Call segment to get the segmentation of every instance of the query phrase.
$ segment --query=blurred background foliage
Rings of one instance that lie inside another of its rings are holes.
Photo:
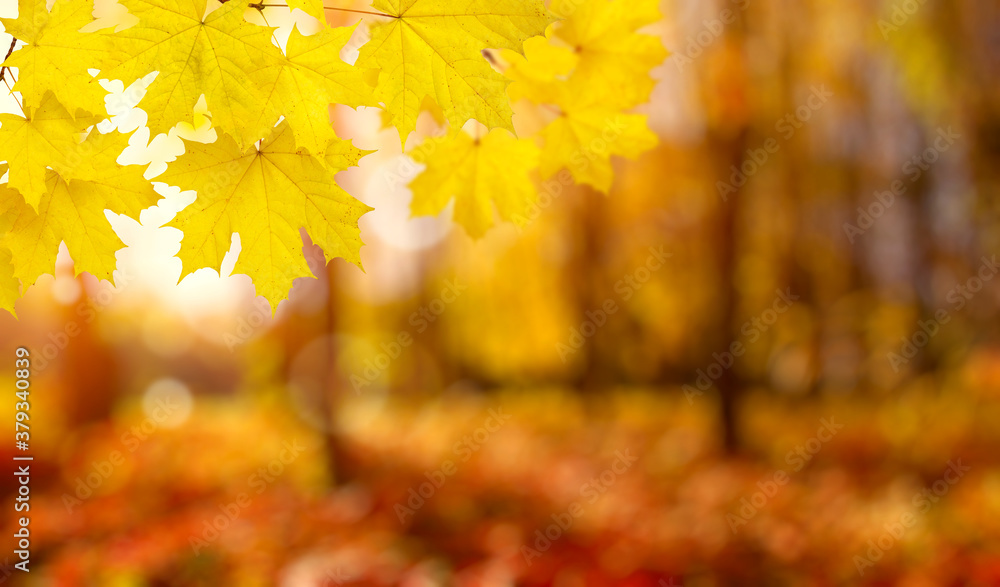
[[[245,278],[202,271],[177,285],[176,236],[149,219],[115,226],[130,247],[119,254],[119,289],[74,274],[69,256],[18,303],[19,320],[0,315],[0,350],[12,360],[16,345],[33,349],[32,574],[1,577],[13,585],[707,585],[1000,585],[1000,341],[996,340],[1000,280],[988,281],[973,295],[956,294],[1000,248],[1000,6],[989,1],[751,0],[744,2],[664,1],[661,35],[673,55],[654,75],[659,84],[645,112],[662,145],[636,162],[620,161],[610,197],[579,187],[550,188],[535,215],[474,241],[442,219],[405,220],[408,192],[388,179],[413,173],[401,155],[375,155],[344,176],[347,189],[378,209],[362,221],[366,275],[339,260],[324,268],[315,247],[307,245],[318,280],[301,280],[273,318]],[[521,546],[529,546],[625,449],[639,457],[541,556],[526,562]],[[337,129],[363,147],[399,145],[394,132],[378,131],[377,114],[335,110]],[[913,498],[959,460],[972,469],[927,512],[915,510]],[[856,560],[907,511],[918,521],[861,575]],[[787,456],[831,418],[845,426],[797,472]],[[401,522],[398,507],[450,459],[458,471]],[[733,531],[731,517],[779,470],[791,479]],[[771,140],[779,146],[742,185],[721,198],[720,188]],[[191,546],[242,492],[252,499],[204,548]],[[573,337],[610,299],[617,309],[576,349]],[[960,136],[916,173],[913,163],[948,129]],[[116,450],[125,456],[83,499],[79,488]],[[709,370],[736,341],[746,349],[731,368]],[[906,188],[882,213],[872,203],[896,181]],[[789,310],[767,317],[779,289],[798,297]],[[476,437],[493,409],[511,416],[499,429]],[[670,254],[659,269],[643,272],[653,248]],[[923,339],[917,333],[942,311],[949,320]],[[283,447],[294,442],[306,448],[289,463],[280,462]],[[816,109],[807,105],[817,87],[833,94]],[[0,482],[5,504],[17,490],[9,476]],[[692,394],[704,373],[714,379],[702,395]],[[177,406],[157,420],[156,399]],[[3,401],[0,417],[11,422],[14,401]],[[5,510],[3,533],[9,538],[16,522]],[[727,8],[735,22],[716,24]],[[354,22],[337,12],[333,24]],[[428,115],[421,132],[437,128]]]

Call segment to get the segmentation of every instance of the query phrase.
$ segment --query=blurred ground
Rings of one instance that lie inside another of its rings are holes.
[[[350,426],[349,450],[365,470],[348,484],[329,492],[320,438],[291,414],[278,393],[263,391],[252,400],[197,400],[187,421],[177,428],[152,427],[139,406],[124,407],[113,419],[75,433],[71,450],[36,455],[33,502],[33,585],[660,585],[842,585],[997,585],[1000,579],[996,550],[1000,516],[997,419],[1000,406],[995,400],[961,401],[963,390],[914,385],[893,402],[826,401],[792,405],[751,393],[743,411],[753,458],[722,459],[711,399],[690,404],[654,390],[619,389],[588,399],[560,389],[505,390],[488,396],[454,391],[435,401],[356,400],[341,418]],[[869,558],[869,541],[881,541],[885,552],[859,573],[856,557]],[[915,523],[886,539],[908,513]],[[127,455],[122,466],[107,465],[115,450]],[[948,473],[950,463],[969,468],[959,476]],[[90,474],[95,490],[77,490]],[[537,530],[556,538],[539,541]]]

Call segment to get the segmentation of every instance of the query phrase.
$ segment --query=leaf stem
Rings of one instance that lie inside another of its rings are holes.
[[[260,10],[260,13],[261,17],[264,21],[266,26],[270,28],[271,26],[267,20],[265,14],[264,16],[263,10]],[[274,42],[276,46],[281,47],[280,43],[274,33],[272,33],[272,39]]]
[[[9,68],[3,67],[5,68],[0,68],[0,78],[8,89],[10,95],[14,98],[20,109],[23,115],[26,117],[26,113],[24,110],[23,106],[17,96],[14,92],[7,79],[2,78],[2,73]]]
[[[378,16],[391,17],[391,15],[389,15],[377,12],[342,8],[324,6],[324,10],[340,11],[345,12]],[[289,7],[289,4],[275,4],[261,2],[249,5],[250,7],[260,9],[271,7]]]

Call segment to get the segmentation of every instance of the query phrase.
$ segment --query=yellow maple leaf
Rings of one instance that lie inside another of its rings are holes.
[[[123,246],[105,215],[105,209],[136,218],[142,210],[156,203],[158,197],[149,181],[144,178],[142,167],[119,165],[116,160],[127,144],[128,136],[115,132],[104,136],[94,131],[79,148],[88,159],[74,166],[72,175],[80,179],[66,180],[54,170],[48,170],[45,178],[46,190],[36,212],[11,190],[0,194],[0,211],[12,223],[1,243],[12,252],[13,275],[26,287],[34,284],[40,275],[53,272],[60,242],[64,242],[74,260],[76,273],[85,271],[102,280],[111,280],[115,264],[115,251]]]
[[[54,5],[51,13],[46,10],[46,0],[20,0],[18,19],[0,19],[7,32],[26,44],[13,53],[3,62],[3,66],[18,68],[18,77],[14,89],[21,92],[23,104],[26,108],[37,108],[50,90],[60,102],[67,105],[71,115],[78,109],[94,114],[105,114],[104,100],[107,93],[89,73],[87,69],[99,67],[107,57],[110,48],[107,36],[99,33],[80,33],[80,29],[93,22],[93,2],[89,0],[58,0]]]
[[[581,93],[600,92],[601,102],[605,107],[626,110],[648,101],[655,84],[649,74],[652,69],[661,64],[668,54],[658,37],[636,32],[641,28],[661,19],[656,0],[629,2],[622,0],[587,0],[581,4],[576,0],[565,0],[553,4],[552,10],[567,17],[549,29],[546,38],[535,38],[526,42],[523,56],[511,51],[502,51],[501,56],[509,65],[505,73],[513,82],[509,89],[511,100],[526,98],[536,103],[558,104]]]
[[[569,95],[576,91],[586,91],[577,84],[569,84],[569,76],[577,66],[580,57],[568,47],[553,44],[546,37],[535,37],[525,42],[523,55],[510,51],[502,51],[501,56],[508,65],[504,74],[513,81],[508,88],[508,95],[512,101],[526,99],[538,104],[557,104],[567,101]]]
[[[240,146],[246,146],[260,139],[255,128],[245,122],[259,117],[259,110],[268,97],[260,89],[278,74],[282,53],[271,41],[274,28],[257,26],[243,19],[248,4],[246,0],[230,0],[205,16],[207,0],[122,0],[128,11],[139,19],[139,24],[114,34],[115,64],[107,73],[109,77],[122,80],[126,86],[154,71],[159,72],[139,106],[148,113],[148,125],[153,135],[166,132],[178,122],[193,122],[195,105],[204,93],[215,126],[232,135]]]
[[[519,215],[523,215],[536,197],[536,190],[529,173],[538,166],[539,149],[531,140],[517,138],[502,129],[495,129],[480,139],[475,139],[464,131],[457,131],[446,137],[428,139],[431,143],[414,151],[413,157],[419,163],[424,163],[428,166],[410,185],[413,195],[410,211],[415,215],[437,215],[455,198],[454,219],[474,238],[482,237],[494,223],[494,205],[502,220],[510,220]]]
[[[37,210],[41,199],[48,190],[46,183],[46,167],[62,161],[79,147],[79,135],[90,126],[100,121],[100,117],[79,113],[75,120],[49,91],[37,108],[25,108],[26,118],[8,114],[0,114],[0,159],[6,160],[10,166],[8,185],[20,193],[28,205]]]
[[[434,100],[428,96],[424,100],[420,108],[420,112],[428,114],[438,126],[444,126],[447,122],[444,113]],[[387,111],[383,109],[379,110],[380,124],[380,130],[387,129],[393,127],[393,122],[392,115]],[[378,70],[370,70],[377,72]]]
[[[20,296],[20,281],[14,276],[10,250],[0,243],[0,309],[6,310],[16,317],[15,303]],[[0,185],[0,202],[18,197],[18,193],[4,185]],[[0,237],[6,234],[12,224],[12,218],[5,214],[0,214]],[[7,164],[0,164],[0,176],[4,175],[8,169]]]
[[[646,127],[646,116],[625,113],[598,105],[584,104],[564,105],[563,113],[542,130],[540,134],[545,142],[540,165],[542,176],[547,179],[566,167],[577,182],[590,185],[606,194],[610,190],[614,177],[611,157],[617,155],[633,159],[656,146],[658,140],[655,134]]]
[[[375,24],[371,30],[372,39],[362,47],[357,64],[361,67],[381,69],[375,96],[385,104],[405,146],[407,136],[414,130],[424,96],[431,96],[441,108],[454,128],[459,128],[470,119],[475,119],[490,128],[499,127],[513,131],[512,112],[505,94],[508,81],[493,69],[482,53],[487,48],[521,51],[521,44],[530,37],[541,34],[554,19],[540,0],[473,0],[457,3],[452,0],[373,0],[373,8],[391,17],[389,21]]]
[[[299,9],[317,19],[324,24],[326,23],[325,12],[323,0],[288,0],[288,5],[290,9]]]
[[[16,317],[15,307],[15,303],[20,297],[20,284],[17,278],[13,274],[13,267],[11,263],[11,252],[6,247],[0,246],[0,309],[6,310]],[[0,192],[4,189],[0,187]],[[4,197],[0,194],[0,198]]]
[[[313,241],[323,249],[328,259],[342,257],[360,266],[361,239],[358,218],[372,209],[356,200],[335,183],[335,172],[354,165],[366,152],[355,148],[347,141],[337,139],[326,148],[324,161],[298,151],[288,123],[283,121],[259,147],[241,150],[232,138],[220,133],[218,140],[212,144],[187,143],[185,154],[169,165],[167,171],[155,180],[198,192],[195,202],[180,212],[170,225],[184,232],[179,256],[184,264],[184,276],[202,267],[220,268],[234,233],[239,233],[242,248],[234,271],[251,276],[259,294],[268,299],[274,309],[288,294],[294,279],[312,275],[304,256],[300,229],[305,228]]]
[[[583,0],[554,0],[551,11],[566,17],[554,27],[552,36],[564,42],[579,58],[573,74],[574,81],[582,88],[600,85],[605,93],[605,106],[627,110],[648,101],[655,84],[649,74],[652,69],[662,63],[668,54],[658,37],[636,31],[661,19],[657,0]]]
[[[549,46],[537,52],[529,52],[529,59],[513,60],[509,74],[517,81],[509,88],[513,99],[525,98],[537,102],[558,105],[557,116],[538,134],[544,141],[540,167],[542,177],[547,179],[567,167],[577,182],[587,184],[604,193],[610,191],[614,176],[611,158],[616,155],[634,159],[644,152],[655,147],[658,142],[656,135],[646,127],[647,116],[623,113],[617,105],[619,103],[612,90],[598,85],[587,90],[576,84],[560,80],[544,72],[565,55],[565,49]],[[532,55],[547,62],[548,66],[534,67],[531,60]]]
[[[539,104],[555,104],[558,115],[539,133],[545,142],[541,160],[541,173],[546,179],[567,167],[577,182],[587,184],[605,193],[610,190],[614,176],[610,158],[616,155],[633,158],[657,145],[657,137],[646,127],[646,117],[622,112],[648,100],[654,84],[648,73],[668,55],[657,37],[638,33],[640,28],[661,18],[656,1],[594,0],[555,0],[551,10],[566,18],[549,29],[547,39],[533,39],[525,44],[524,56],[504,50],[500,57],[510,65],[505,72],[513,81],[508,92],[513,100],[527,99]]]
[[[326,28],[315,35],[304,36],[294,28],[286,46],[286,56],[281,61],[280,70],[269,85],[262,87],[262,91],[270,97],[267,104],[253,120],[253,136],[267,136],[279,116],[284,116],[293,131],[297,145],[315,155],[322,156],[326,147],[336,138],[331,122],[328,105],[333,103],[347,105],[355,108],[361,106],[377,106],[371,87],[365,79],[365,71],[342,62],[338,54],[350,38],[356,27]]]

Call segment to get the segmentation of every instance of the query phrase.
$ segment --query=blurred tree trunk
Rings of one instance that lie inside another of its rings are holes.
[[[707,141],[709,152],[715,154],[715,180],[731,184],[735,190],[721,200],[721,193],[714,194],[720,198],[716,228],[716,261],[719,278],[719,311],[713,347],[721,351],[728,350],[738,330],[739,305],[738,274],[739,222],[742,216],[742,202],[747,187],[753,179],[749,176],[742,186],[735,185],[730,179],[734,167],[740,171],[746,159],[749,126],[748,84],[745,51],[745,14],[739,14],[722,39],[724,44],[718,71],[708,85],[706,90],[720,96],[715,120],[709,127]],[[737,408],[739,393],[742,385],[733,367],[724,369],[716,382],[720,395],[720,420],[723,448],[731,455],[740,449]]]
[[[64,397],[62,405],[67,422],[77,426],[109,418],[121,393],[121,383],[119,379],[123,370],[115,350],[98,331],[96,321],[80,320],[69,311],[73,306],[56,310],[61,314],[59,325],[76,324],[79,334],[68,341],[63,351],[49,362],[49,368],[58,373],[64,391],[68,391]],[[83,288],[82,278],[78,276],[77,280]],[[39,350],[31,349],[37,355]],[[96,303],[91,300],[86,303]]]
[[[718,221],[718,265],[721,289],[719,306],[720,310],[715,347],[721,350],[729,348],[738,316],[739,293],[736,287],[738,258],[737,225],[742,189],[737,187],[737,192],[730,194],[728,201],[721,206]],[[716,383],[720,393],[720,417],[723,445],[727,453],[735,453],[740,447],[737,426],[737,403],[740,384],[732,367],[724,370]],[[720,170],[729,170],[733,164],[739,169],[745,158],[747,129],[743,127],[736,135],[713,137],[713,151],[720,154]]]
[[[977,230],[980,240],[970,244],[966,257],[974,268],[982,254],[991,255],[1000,247],[1000,232],[994,229],[1000,222],[1000,166],[996,165],[1000,157],[1000,56],[1000,11],[994,3],[972,1],[940,4],[943,17],[934,20],[943,38],[954,41],[943,44],[951,51],[948,62],[955,64],[954,78],[947,81],[953,86],[962,88],[957,100],[957,116],[953,124],[954,130],[962,135],[960,148],[969,152],[970,180],[976,186],[975,221],[968,229],[975,231],[983,226],[994,230]]]
[[[575,285],[577,318],[572,327],[579,328],[581,324],[589,319],[587,313],[599,309],[603,302],[598,298],[595,280],[605,279],[602,250],[604,218],[603,203],[604,195],[592,189],[582,188],[576,198],[574,211],[579,232],[578,254],[571,268]],[[602,379],[607,373],[607,362],[600,343],[600,334],[585,342],[585,365],[575,381],[576,387],[585,393],[598,392],[601,387]]]
[[[337,427],[337,414],[348,391],[337,371],[337,347],[335,337],[339,330],[338,319],[339,304],[335,262],[331,261],[326,264],[327,292],[327,299],[324,312],[326,320],[324,327],[328,348],[326,382],[326,393],[322,394],[322,399],[320,405],[326,426],[324,445],[328,472],[335,486],[348,485],[357,475],[359,466],[350,453],[347,439]]]

